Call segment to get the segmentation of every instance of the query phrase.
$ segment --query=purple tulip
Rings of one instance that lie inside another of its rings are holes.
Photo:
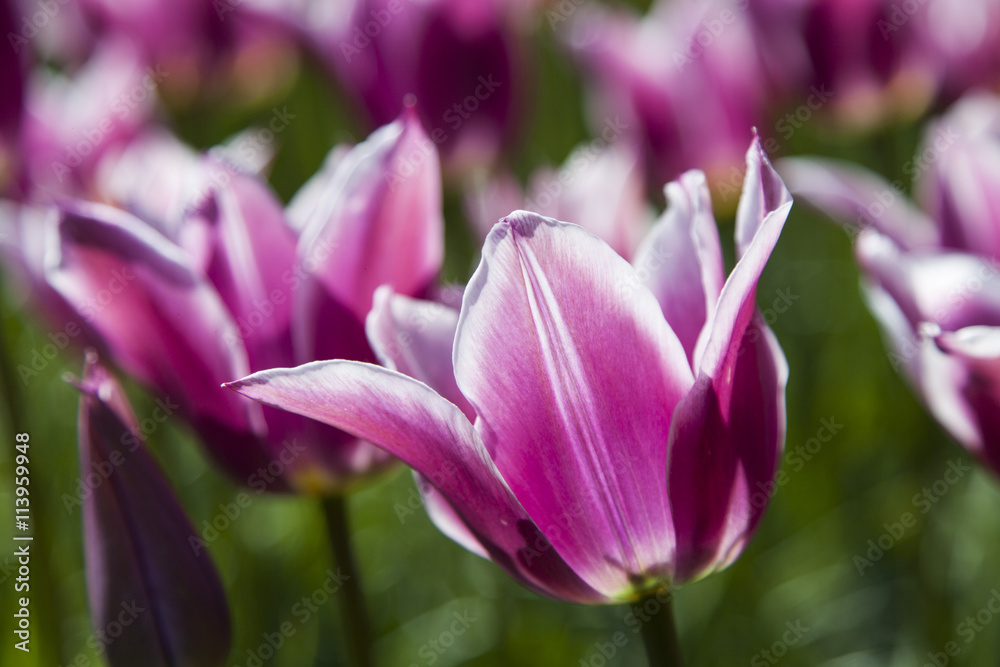
[[[645,182],[638,152],[625,142],[602,147],[600,138],[593,142],[576,148],[558,171],[546,168],[536,170],[530,177],[528,191],[524,193],[511,175],[503,173],[493,177],[484,184],[471,188],[466,197],[466,211],[476,230],[484,240],[496,222],[512,210],[524,209],[557,219],[572,220],[606,242],[623,257],[630,259],[647,230],[652,217],[647,208],[645,197]]]
[[[403,294],[424,295],[433,287],[443,253],[440,172],[435,151],[412,111],[349,151],[334,151],[336,157],[303,189],[286,215],[274,195],[257,179],[210,155],[189,165],[190,156],[153,140],[146,148],[155,156],[174,156],[159,163],[187,169],[188,189],[169,177],[161,182],[168,191],[186,193],[187,206],[168,205],[143,178],[117,180],[116,199],[136,213],[101,204],[69,200],[49,220],[48,253],[42,252],[46,283],[69,311],[95,331],[96,342],[124,370],[161,396],[170,396],[222,466],[244,484],[316,492],[333,491],[393,463],[387,453],[345,433],[238,397],[220,386],[223,381],[262,369],[331,357],[375,361],[363,330],[376,286],[386,284]]]
[[[566,40],[591,81],[591,116],[599,126],[620,116],[630,141],[645,148],[651,183],[662,184],[690,168],[706,170],[711,181],[740,164],[744,150],[746,128],[764,123],[764,103],[768,100],[767,81],[749,21],[737,2],[659,1],[642,20],[620,11],[594,8],[580,11],[565,30]]]
[[[225,592],[207,551],[192,550],[190,542],[197,535],[152,457],[147,453],[144,436],[119,385],[98,362],[95,354],[89,352],[83,379],[74,383],[81,392],[78,424],[81,468],[84,475],[100,471],[99,480],[83,498],[83,512],[86,579],[96,648],[112,667],[137,665],[210,667],[225,664],[230,647],[230,618]]]
[[[424,2],[404,2],[396,0],[360,0],[346,5],[352,10],[330,9],[321,16],[301,18],[318,54],[374,126],[389,122],[399,114],[408,96],[415,96],[423,125],[448,165],[457,168],[492,161],[498,152],[514,138],[525,77],[521,62],[519,39],[514,26],[514,11],[502,1],[432,0]]]
[[[919,152],[903,169],[917,176],[916,189],[923,211],[906,201],[899,183],[890,184],[859,168],[809,158],[789,159],[781,165],[795,191],[846,224],[858,236],[854,250],[866,278],[864,288],[869,306],[884,330],[891,351],[888,358],[894,369],[902,370],[932,414],[954,438],[1000,473],[1000,310],[1000,197],[1000,98],[980,94],[960,101],[947,115],[931,125]]]
[[[105,154],[127,144],[147,125],[155,108],[157,84],[169,75],[168,71],[144,66],[136,49],[125,41],[103,42],[87,63],[70,79],[37,73],[28,87],[25,114],[22,124],[20,152],[28,193],[37,200],[61,196],[92,197],[96,165]]]
[[[704,174],[689,172],[666,188],[670,206],[629,264],[605,243],[579,227],[519,210],[497,224],[487,239],[481,263],[465,292],[460,312],[379,292],[368,322],[369,340],[387,367],[341,360],[261,372],[229,385],[242,394],[349,431],[394,453],[422,475],[432,517],[458,542],[490,558],[525,586],[554,597],[584,603],[618,602],[727,567],[742,552],[762,516],[764,504],[750,498],[772,481],[784,442],[786,364],[778,344],[754,305],[756,284],[792,203],[756,139],[747,155],[748,172],[735,230],[740,260],[727,280]]]

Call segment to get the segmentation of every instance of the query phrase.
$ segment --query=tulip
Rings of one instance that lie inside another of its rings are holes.
[[[145,438],[119,385],[90,352],[82,379],[74,382],[81,393],[78,424],[81,470],[86,474],[100,470],[99,480],[83,495],[83,535],[86,559],[86,579],[95,645],[113,667],[144,665],[168,667],[208,667],[225,665],[231,642],[229,612],[224,589],[207,551],[192,550],[190,543],[197,535],[156,463],[146,450]]]
[[[735,228],[739,261],[727,279],[704,174],[692,170],[666,187],[669,207],[629,264],[603,242],[578,226],[518,210],[497,224],[487,238],[481,262],[465,291],[460,312],[379,292],[367,325],[370,342],[387,367],[341,359],[259,372],[229,385],[241,394],[351,432],[399,456],[426,480],[433,520],[460,543],[488,557],[526,587],[553,597],[580,603],[619,603],[721,570],[739,557],[763,515],[763,504],[750,497],[773,480],[785,436],[784,393],[788,371],[781,350],[753,303],[757,282],[783,226],[792,201],[755,139],[747,155],[748,170]]]
[[[20,139],[20,152],[28,194],[38,199],[62,196],[90,197],[94,187],[94,170],[102,156],[132,140],[149,123],[155,107],[157,85],[170,74],[167,70],[144,66],[136,49],[127,42],[109,41],[101,44],[85,65],[70,78],[37,74],[28,87]]]
[[[0,90],[5,91],[0,106],[0,193],[5,191],[12,176],[15,160],[14,149],[22,115],[26,73],[26,66],[28,55],[16,39],[22,29],[12,8],[7,2],[0,5],[0,34],[16,37],[0,55]]]
[[[443,225],[441,215],[439,170],[434,149],[411,111],[327,165],[297,197],[289,213],[298,221],[292,225],[273,194],[259,180],[212,156],[204,157],[191,172],[195,187],[168,186],[187,195],[186,207],[167,206],[142,179],[119,181],[117,196],[137,213],[148,215],[151,223],[127,211],[92,202],[68,201],[50,218],[49,250],[42,261],[46,283],[72,313],[94,330],[97,341],[118,366],[160,395],[172,397],[216,460],[239,481],[254,488],[328,493],[337,491],[393,463],[386,453],[345,433],[250,402],[219,387],[223,381],[269,367],[333,357],[375,361],[362,327],[376,286],[387,283],[404,295],[425,295],[432,286],[442,259]],[[175,155],[178,168],[187,165],[190,156]],[[153,143],[154,155],[166,154]]]
[[[546,168],[536,170],[530,178],[527,193],[523,192],[511,175],[502,173],[470,188],[465,201],[468,216],[484,241],[495,223],[508,212],[518,209],[531,210],[547,217],[571,220],[598,236],[626,259],[630,259],[648,228],[651,220],[645,200],[642,167],[637,151],[626,143],[604,145],[603,139],[596,139],[591,143],[576,147],[558,171]]]
[[[579,12],[562,31],[566,42],[589,78],[591,115],[600,124],[619,116],[625,124],[627,139],[644,148],[650,181],[658,186],[692,167],[706,171],[711,181],[739,166],[744,150],[746,128],[764,123],[764,103],[768,100],[765,73],[750,24],[737,2],[669,2],[661,0],[640,20],[623,12],[604,9]]]
[[[781,166],[795,192],[839,220],[856,236],[855,253],[865,278],[863,288],[869,306],[885,333],[892,367],[903,372],[924,404],[948,433],[994,470],[1000,472],[1000,364],[1000,280],[997,276],[1000,250],[1000,206],[996,194],[1000,188],[1000,98],[981,94],[962,99],[947,115],[930,125],[918,154],[903,170],[917,175],[916,190],[922,209],[907,201],[898,183],[890,184],[864,170],[830,161],[806,158],[788,159]]]
[[[398,2],[394,0],[359,0],[342,8],[329,8],[319,17],[300,18],[316,52],[374,127],[388,122],[399,114],[408,96],[415,96],[425,130],[437,146],[447,164],[455,168],[492,162],[498,152],[514,138],[525,80],[513,15],[518,12],[501,0],[471,3],[460,0],[432,0],[425,2]]]

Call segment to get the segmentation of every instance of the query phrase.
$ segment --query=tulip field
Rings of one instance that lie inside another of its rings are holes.
[[[1000,665],[1000,0],[270,0],[0,0],[0,306],[0,665],[16,667],[303,667],[712,666],[931,667]]]

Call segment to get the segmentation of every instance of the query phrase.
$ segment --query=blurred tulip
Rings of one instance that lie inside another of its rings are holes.
[[[293,226],[273,194],[257,179],[211,155],[194,161],[181,149],[153,140],[144,149],[165,158],[158,167],[176,166],[193,178],[165,178],[166,188],[187,205],[168,204],[141,172],[109,179],[118,203],[129,206],[135,214],[97,202],[66,201],[48,220],[48,240],[36,242],[33,267],[43,266],[45,281],[63,307],[94,330],[95,341],[124,370],[155,391],[176,401],[217,461],[238,480],[253,487],[327,493],[392,464],[388,454],[344,433],[278,410],[265,409],[220,387],[220,383],[256,370],[325,358],[376,359],[365,338],[363,323],[376,287],[385,283],[405,295],[424,296],[433,286],[443,253],[440,173],[435,150],[410,111],[346,153],[342,151],[295,198]]]
[[[457,169],[467,165],[488,163],[515,137],[526,78],[521,61],[521,44],[514,25],[514,9],[501,0],[470,2],[466,0],[356,0],[334,9],[323,8],[322,19],[311,15],[303,19],[304,27],[321,59],[336,76],[349,96],[364,110],[371,125],[381,125],[398,116],[408,96],[415,96],[424,127],[448,165]]]
[[[523,209],[548,217],[573,221],[602,239],[626,259],[630,259],[653,219],[645,201],[645,185],[641,161],[636,151],[625,143],[604,146],[602,138],[574,150],[559,170],[539,169],[531,176],[527,193],[523,192],[512,176],[503,173],[471,188],[466,197],[467,215],[484,240],[497,221],[512,210]]]
[[[198,537],[145,445],[144,436],[119,385],[98,362],[92,351],[87,357],[83,379],[74,382],[81,394],[78,423],[81,471],[102,470],[101,480],[83,497],[83,513],[87,587],[96,647],[112,667],[143,665],[170,667],[208,667],[225,665],[231,642],[229,612],[224,589],[207,551],[192,550],[190,542]]]
[[[105,153],[130,141],[149,123],[156,107],[156,90],[160,82],[171,75],[169,71],[144,66],[135,48],[123,41],[109,41],[101,44],[90,60],[69,78],[36,72],[29,85],[20,139],[20,152],[23,163],[26,195],[35,198],[51,198],[57,196],[91,197],[95,167]]]
[[[15,150],[23,109],[28,53],[27,49],[18,41],[19,33],[18,17],[8,2],[0,2],[0,34],[7,36],[10,48],[4,48],[0,54],[0,90],[4,91],[3,97],[0,101],[0,194],[6,191],[13,176],[16,161]]]
[[[488,556],[522,584],[553,597],[584,603],[620,602],[724,568],[742,553],[765,509],[750,496],[773,479],[784,440],[786,365],[781,350],[753,303],[757,281],[783,226],[792,201],[755,140],[747,155],[748,172],[735,230],[740,259],[727,281],[705,178],[693,171],[666,187],[670,208],[643,243],[632,266],[581,227],[518,211],[497,224],[486,240],[482,261],[465,292],[461,312],[380,293],[368,323],[369,339],[386,367],[340,360],[261,372],[229,385],[246,396],[343,428],[398,455],[427,481],[428,509],[445,532],[475,552]]]
[[[630,141],[645,148],[651,183],[661,184],[694,167],[708,172],[710,181],[741,163],[747,128],[762,124],[764,107],[768,99],[765,73],[750,24],[739,3],[717,0],[707,3],[694,0],[659,1],[642,20],[620,11],[593,7],[579,12],[565,32],[565,39],[591,80],[591,115],[596,126],[619,115],[624,121]]]
[[[1000,98],[976,94],[960,101],[949,113],[929,127],[918,155],[905,165],[904,172],[914,175],[923,212],[905,200],[900,184],[889,184],[859,168],[816,159],[788,159],[780,165],[794,191],[859,232],[855,247],[857,258],[866,278],[864,288],[869,306],[886,333],[892,367],[904,372],[930,411],[952,436],[1000,473],[1000,306],[1000,197]]]

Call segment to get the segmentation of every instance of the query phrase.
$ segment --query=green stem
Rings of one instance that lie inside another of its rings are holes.
[[[677,634],[673,610],[672,595],[658,612],[642,625],[642,634],[647,655],[649,667],[682,667],[683,661]]]
[[[372,667],[374,663],[371,648],[371,633],[367,608],[358,570],[351,545],[347,504],[345,495],[336,494],[324,497],[322,501],[323,512],[336,567],[344,579],[343,587],[336,597],[338,598],[350,665],[357,667]]]

